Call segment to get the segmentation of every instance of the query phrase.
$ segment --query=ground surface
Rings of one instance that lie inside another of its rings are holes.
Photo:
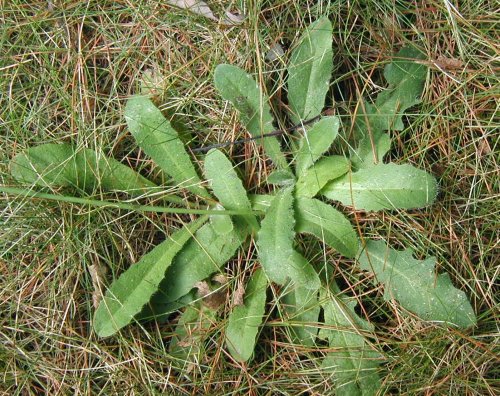
[[[425,51],[430,69],[422,104],[413,110],[406,129],[393,137],[392,161],[409,162],[436,175],[441,189],[436,204],[422,210],[357,214],[364,236],[387,238],[396,247],[413,247],[419,257],[436,256],[439,270],[449,272],[456,286],[465,291],[478,315],[478,327],[466,332],[445,329],[403,315],[398,306],[384,303],[380,294],[351,263],[333,254],[329,259],[344,286],[363,298],[363,312],[375,323],[378,345],[386,360],[381,370],[384,393],[419,395],[498,395],[498,308],[495,295],[498,278],[498,97],[498,13],[493,2],[474,0],[460,2],[460,9],[442,1],[357,1],[349,2],[275,1],[211,3],[215,14],[222,16],[226,7],[246,13],[243,24],[229,27],[157,1],[0,1],[0,183],[14,185],[8,174],[8,160],[25,148],[48,142],[70,142],[78,146],[99,149],[155,180],[159,171],[136,147],[124,124],[123,109],[126,98],[144,87],[147,70],[160,107],[191,133],[193,146],[245,137],[236,114],[216,93],[212,79],[215,65],[226,62],[242,67],[265,83],[279,117],[283,81],[278,77],[285,64],[265,60],[265,53],[276,43],[292,49],[306,24],[324,14],[334,22],[335,73],[331,93],[347,115],[355,109],[359,95],[374,96],[384,84],[380,73],[385,62],[408,41]],[[286,325],[272,317],[261,335],[255,360],[246,366],[233,362],[222,346],[223,322],[212,325],[205,359],[189,373],[176,370],[180,363],[170,358],[165,349],[173,331],[170,325],[129,326],[116,337],[99,340],[91,329],[93,286],[88,266],[98,264],[109,269],[106,278],[116,276],[163,238],[163,232],[178,224],[172,216],[100,209],[0,195],[0,392],[7,394],[288,394],[333,395],[333,383],[319,368],[319,352],[294,346],[287,337]],[[265,163],[252,143],[229,152],[246,177],[247,186],[256,186],[265,175]],[[230,282],[236,282],[246,264],[244,254],[228,267]]]

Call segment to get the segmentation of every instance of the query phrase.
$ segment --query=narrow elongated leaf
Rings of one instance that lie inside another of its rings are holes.
[[[278,284],[283,285],[290,274],[290,263],[291,257],[294,253],[293,247],[295,218],[294,220],[292,187],[281,190],[274,198],[261,224],[261,228],[257,235],[257,241],[258,253],[262,266],[270,280]]]
[[[321,306],[318,300],[318,291],[319,287],[315,289],[306,288],[297,284],[291,284],[292,291],[284,295],[283,300],[285,310],[291,323],[291,329],[297,344],[308,346],[314,346],[318,331],[318,325]]]
[[[408,164],[401,165],[391,163],[382,164],[355,172],[349,172],[344,176],[329,183],[322,189],[321,194],[330,199],[339,201],[346,205],[352,206],[359,210],[373,211],[385,209],[405,209],[421,207],[431,204],[435,199],[437,192],[437,183],[433,176]]]
[[[342,214],[331,206],[315,199],[303,198],[301,197],[296,199],[295,213],[297,222],[295,228],[296,232],[312,234],[320,240],[347,257],[355,257],[358,250],[359,242],[357,236],[350,223]]]
[[[292,112],[291,116],[294,123],[298,123],[302,120],[310,119],[320,114],[324,106],[325,99],[329,86],[333,65],[332,38],[332,24],[326,17],[322,17],[307,28],[301,39],[300,43],[297,48],[293,50],[288,69],[288,99]]]
[[[222,265],[232,258],[238,248],[249,234],[249,230],[235,221],[234,228],[231,232],[225,235],[220,235],[215,231],[210,223],[206,224],[197,231],[194,237],[185,246],[175,258],[173,263],[168,269],[163,280],[160,285],[159,290],[153,297],[151,301],[154,310],[155,305],[161,307],[162,305],[172,303],[186,294],[194,287],[196,283],[208,277],[219,270]],[[161,309],[155,311],[160,312]]]
[[[230,101],[235,108],[240,112],[240,117],[251,136],[255,137],[259,137],[274,130],[268,99],[262,92],[258,85],[252,77],[240,68],[231,65],[223,64],[217,66],[214,76],[214,82],[216,87],[224,99]],[[276,137],[267,137],[263,139],[263,145],[266,153],[280,169],[288,166],[285,158],[280,148],[280,145]]]
[[[97,188],[107,191],[117,191],[126,192],[134,196],[143,194],[156,185],[128,167],[113,159],[89,149],[78,149],[68,144],[44,144],[36,147],[30,148],[14,157],[11,162],[11,173],[17,181],[24,183],[36,184],[43,187],[71,187],[90,192]]]
[[[339,294],[324,289],[321,296],[322,305],[324,310],[324,317],[326,328],[319,333],[321,337],[328,338],[330,347],[334,350],[327,355],[322,364],[323,369],[332,372],[336,386],[336,395],[345,396],[375,396],[380,388],[380,379],[377,372],[378,362],[380,358],[380,354],[370,347],[361,330],[368,331],[372,330],[371,326],[356,314],[354,308],[356,303]],[[338,289],[335,283],[332,289]]]
[[[241,181],[233,168],[231,163],[221,151],[217,150],[212,150],[206,155],[204,164],[206,176],[216,197],[217,197],[224,208],[231,210],[251,210],[251,205]],[[240,216],[256,231],[259,227],[256,218],[252,215]]]
[[[296,195],[311,198],[315,196],[327,183],[342,176],[348,172],[350,168],[350,162],[343,156],[329,156],[321,159],[308,169],[298,178],[296,186]]]
[[[476,319],[474,312],[464,292],[457,289],[452,284],[448,274],[435,275],[435,265],[436,261],[434,257],[430,257],[423,261],[414,259],[412,250],[398,251],[390,248],[382,241],[373,241],[369,240],[359,257],[360,267],[375,274],[376,281],[383,283],[385,288],[384,299],[389,300],[394,299],[400,303],[402,307],[416,314],[421,318],[425,320],[445,322],[464,328],[475,325]]]
[[[136,96],[128,100],[125,110],[125,118],[128,126],[137,143],[149,157],[151,157],[164,173],[172,177],[175,182],[181,187],[187,189],[195,194],[205,198],[210,198],[210,196],[204,188],[200,186],[201,181],[188,154],[175,129],[171,126],[169,121],[165,118],[159,109],[148,98]]]
[[[387,65],[384,71],[384,75],[388,83],[389,87],[378,95],[374,105],[364,102],[358,115],[354,126],[357,132],[362,138],[352,158],[358,168],[369,167],[381,162],[384,155],[390,150],[390,139],[385,130],[404,130],[402,116],[405,110],[414,105],[419,104],[427,72],[427,66],[414,61],[423,58],[423,54],[414,48],[403,48],[391,63]]]
[[[117,279],[107,291],[95,314],[94,321],[94,328],[97,334],[102,337],[110,336],[131,322],[135,315],[139,313],[145,304],[147,304],[152,296],[158,289],[160,282],[163,278],[167,269],[171,264],[175,256],[203,223],[207,220],[207,215],[203,217],[177,231],[166,240],[141,258],[139,262],[132,266]]]
[[[252,276],[247,286],[245,294],[244,305],[236,306],[230,314],[226,331],[226,344],[231,355],[237,360],[242,362],[250,359],[253,353],[259,328],[261,326],[265,309],[266,297],[267,279],[263,271],[259,269]]]
[[[312,126],[310,130],[306,131],[299,144],[299,148],[296,157],[296,173],[299,177],[320,158],[330,147],[338,134],[339,124],[338,117],[324,117]]]

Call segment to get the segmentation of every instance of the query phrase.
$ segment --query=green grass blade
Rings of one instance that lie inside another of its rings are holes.
[[[294,253],[293,242],[295,234],[294,229],[295,222],[293,208],[293,189],[289,187],[281,190],[275,197],[272,202],[270,207],[261,223],[261,228],[257,235],[257,241],[258,253],[261,264],[270,280],[283,286],[290,275],[290,265],[291,257]]]
[[[355,257],[358,250],[359,244],[357,236],[348,219],[341,213],[331,206],[324,203],[316,199],[304,198],[301,197],[296,199],[296,206],[295,210],[296,216],[296,232],[311,234],[346,257]]]
[[[338,117],[326,117],[315,123],[308,131],[307,129],[300,141],[299,146],[295,160],[296,164],[295,168],[296,174],[299,177],[321,157],[330,147],[337,136],[339,127],[339,121]]]
[[[175,183],[204,198],[210,199],[210,196],[204,188],[200,186],[201,181],[189,156],[185,149],[184,145],[179,138],[176,130],[171,126],[169,121],[165,118],[159,109],[148,98],[137,96],[128,100],[125,110],[125,118],[128,126],[137,143],[149,157],[151,157],[164,173],[172,177]]]
[[[266,298],[267,278],[260,268],[252,276],[247,286],[244,301],[244,305],[236,306],[230,314],[228,320],[228,325],[226,331],[226,344],[229,351],[235,359],[242,362],[247,361],[251,358],[254,350],[259,328],[261,326],[265,309]]]
[[[45,144],[29,149],[15,156],[12,160],[10,166],[12,176],[21,183],[34,184],[44,187],[70,187],[79,189],[90,193],[97,189],[104,191],[115,191],[126,192],[133,196],[138,196],[157,186],[128,167],[113,159],[89,149],[79,149],[67,144]]]
[[[296,185],[296,195],[302,197],[311,198],[317,195],[318,193],[327,183],[344,175],[350,170],[350,161],[343,156],[329,156],[321,159],[303,173],[298,179]]]
[[[356,172],[349,172],[344,176],[331,182],[324,187],[321,194],[330,199],[339,201],[346,205],[352,206],[359,210],[373,211],[385,209],[406,209],[423,207],[432,203],[437,195],[437,183],[433,176],[408,164],[401,165],[391,163],[382,164],[369,168],[361,169]]]
[[[434,257],[430,257],[425,260],[414,260],[412,250],[399,251],[392,249],[382,241],[375,241],[369,240],[359,257],[360,268],[374,273],[376,281],[384,284],[385,289],[384,298],[388,300],[394,299],[400,303],[402,307],[414,313],[424,320],[435,321],[450,323],[462,328],[466,328],[476,324],[475,313],[464,292],[457,289],[452,284],[448,274],[435,275],[435,265],[436,261]]]
[[[217,89],[225,100],[230,101],[235,108],[239,111],[241,120],[252,137],[258,138],[263,134],[274,131],[273,120],[268,102],[270,101],[263,93],[253,78],[243,70],[235,66],[223,64],[217,66],[214,76],[214,82]],[[278,168],[287,168],[288,164],[281,150],[279,142],[275,137],[265,137],[262,143],[266,153],[273,161]]]
[[[177,231],[150,252],[142,257],[140,261],[132,266],[117,279],[107,291],[94,316],[94,328],[97,334],[102,337],[111,336],[132,321],[134,317],[150,300],[153,295],[158,289],[160,282],[164,277],[167,269],[171,264],[174,258],[188,240],[192,237],[193,233],[207,221],[208,217],[204,216],[199,219]]]
[[[205,174],[215,195],[219,200],[220,204],[226,209],[247,210],[251,210],[251,205],[243,185],[231,163],[223,153],[219,150],[212,150],[206,155],[204,163]],[[255,232],[259,227],[256,217],[251,215],[241,216]]]
[[[320,114],[324,106],[326,94],[328,90],[333,66],[332,35],[332,25],[328,18],[322,17],[310,26],[306,30],[302,37],[299,45],[293,51],[288,68],[288,98],[291,111],[291,115],[293,123],[298,123],[302,120],[310,119]]]

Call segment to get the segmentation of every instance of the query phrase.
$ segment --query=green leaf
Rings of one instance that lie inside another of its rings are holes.
[[[107,191],[117,191],[126,192],[134,196],[142,195],[155,185],[128,167],[113,159],[89,149],[78,149],[68,144],[44,144],[36,147],[30,148],[14,157],[11,163],[11,175],[20,182],[34,184],[44,187],[71,187],[80,189],[91,193],[98,188]]]
[[[312,166],[330,147],[337,136],[339,127],[339,122],[338,117],[324,117],[312,126],[310,130],[306,131],[300,142],[296,157],[296,175],[300,176],[304,174],[306,170]]]
[[[175,256],[198,228],[208,219],[204,216],[194,222],[173,233],[168,239],[143,256],[139,262],[132,266],[119,277],[109,288],[95,313],[94,322],[94,329],[99,336],[104,337],[112,335],[131,322],[135,315],[139,313],[144,305],[148,303],[152,296],[158,289],[160,282],[164,277],[167,269],[171,264]]]
[[[159,290],[153,297],[151,301],[151,305],[161,307],[161,305],[168,304],[177,300],[186,294],[194,287],[196,283],[208,277],[215,272],[219,271],[220,267],[233,257],[236,251],[241,245],[249,233],[248,229],[235,222],[233,231],[225,235],[220,235],[215,231],[210,223],[206,224],[197,231],[195,235],[185,246],[175,258],[173,263],[167,271],[163,280],[160,285]]]
[[[404,130],[402,116],[409,107],[419,103],[427,73],[427,67],[414,61],[425,57],[421,52],[413,48],[403,48],[385,68],[384,75],[390,86],[378,95],[374,105],[364,102],[357,116],[354,127],[358,134],[362,137],[352,159],[358,168],[369,167],[381,162],[384,155],[390,150],[390,139],[385,130]],[[374,156],[374,148],[376,156]]]
[[[321,330],[320,336],[329,340],[329,345],[333,350],[324,359],[322,367],[333,374],[336,386],[336,395],[343,396],[367,396],[376,395],[380,388],[380,380],[377,370],[381,355],[371,347],[360,330],[371,331],[371,326],[357,315],[354,309],[357,303],[340,294],[324,289],[321,296],[322,305],[324,311],[325,329]],[[334,282],[331,289],[338,291],[338,287]]]
[[[350,168],[350,162],[343,156],[329,156],[321,159],[308,169],[298,178],[296,186],[296,195],[311,198],[315,196],[327,183],[342,176],[348,172]]]
[[[234,228],[233,223],[229,215],[210,215],[210,223],[217,234],[221,236],[229,234]],[[219,204],[217,204],[214,209],[219,210],[226,210]]]
[[[290,186],[294,184],[295,184],[295,176],[287,169],[279,169],[274,171],[269,175],[267,179],[267,183],[270,184],[281,186]]]
[[[318,301],[318,288],[314,289],[307,288],[294,283],[290,285],[292,290],[283,296],[284,309],[287,312],[288,318],[291,322],[291,329],[295,339],[295,343],[307,346],[314,346],[316,338],[318,334],[318,324],[321,305]]]
[[[296,208],[295,212],[297,221],[295,229],[297,233],[305,233],[312,234],[320,240],[347,257],[355,257],[358,250],[359,244],[358,238],[349,221],[338,211],[331,206],[315,199],[305,198],[300,197],[296,199]]]
[[[462,328],[466,328],[476,324],[476,318],[473,310],[464,292],[454,288],[448,274],[441,274],[436,276],[435,271],[436,258],[432,257],[422,260],[413,259],[413,250],[397,251],[390,248],[382,241],[368,241],[359,258],[361,268],[375,274],[376,281],[384,284],[385,289],[384,298],[388,300],[394,299],[400,303],[402,307],[414,313],[424,320],[445,322],[450,323]]]
[[[289,275],[291,257],[294,253],[293,246],[293,242],[295,234],[294,229],[295,223],[293,209],[293,201],[292,188],[281,189],[275,197],[272,202],[270,207],[261,223],[261,228],[257,235],[257,241],[258,253],[261,264],[270,280],[280,285],[284,285]]]
[[[219,200],[223,207],[229,210],[247,210],[251,211],[251,205],[241,181],[233,168],[231,163],[221,151],[217,150],[211,150],[206,156],[204,161],[205,171],[205,175],[209,182],[214,193]],[[246,221],[255,231],[259,228],[256,218],[252,215],[239,216]]]
[[[299,253],[294,251],[291,256],[288,262],[291,269],[289,273],[290,278],[294,281],[296,285],[302,288],[314,291],[318,290],[321,284],[319,277],[315,270],[308,260]]]
[[[302,37],[299,45],[293,51],[288,68],[288,98],[290,107],[292,111],[291,117],[293,122],[297,124],[302,120],[310,119],[320,114],[324,106],[325,99],[329,86],[333,65],[332,36],[332,24],[326,17],[322,17],[314,23],[310,25]]]
[[[401,165],[390,163],[388,164],[380,164],[371,168],[361,169],[356,172],[349,172],[344,176],[331,182],[324,187],[321,194],[330,199],[339,201],[346,205],[352,206],[358,210],[374,211],[385,209],[405,209],[423,207],[432,203],[437,195],[437,183],[433,176],[408,164]]]
[[[200,186],[201,181],[188,154],[175,129],[172,128],[169,121],[165,118],[161,112],[148,98],[136,96],[128,100],[125,110],[125,118],[130,131],[136,140],[138,145],[143,149],[146,154],[154,160],[157,165],[179,185],[179,187],[185,188],[201,197],[210,199],[210,196],[204,188]]]
[[[265,309],[267,280],[265,275],[260,268],[252,276],[247,286],[244,301],[244,305],[236,306],[230,314],[228,320],[228,326],[226,330],[226,345],[233,358],[241,362],[248,361],[251,357],[253,353],[259,328],[261,326]]]
[[[214,80],[216,88],[224,99],[230,101],[235,108],[239,111],[241,120],[252,137],[259,137],[274,130],[273,124],[273,120],[268,102],[269,100],[262,92],[258,85],[252,77],[241,69],[235,66],[225,64],[217,65],[214,76]],[[267,137],[263,139],[263,146],[267,154],[279,168],[286,168],[288,165],[284,156],[281,151],[279,141],[274,137]]]

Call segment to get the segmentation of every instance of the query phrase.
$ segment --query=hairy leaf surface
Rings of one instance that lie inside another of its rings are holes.
[[[253,353],[259,328],[261,326],[265,309],[266,298],[267,278],[260,268],[251,277],[246,289],[244,301],[244,305],[235,306],[228,319],[229,322],[226,331],[226,344],[229,351],[236,360],[243,362],[249,360]]]
[[[214,77],[214,82],[217,89],[221,94],[224,99],[230,101],[235,108],[240,112],[240,117],[249,133],[254,137],[274,131],[273,120],[268,102],[268,98],[263,94],[259,86],[251,76],[241,69],[235,66],[225,64],[217,65]],[[280,169],[288,167],[285,157],[281,151],[279,141],[274,137],[267,137],[263,139],[263,145],[266,153]]]
[[[382,241],[373,241],[369,240],[359,257],[361,269],[374,273],[376,281],[383,283],[385,288],[384,299],[389,300],[394,299],[400,303],[402,307],[416,314],[424,320],[447,322],[463,328],[475,325],[476,319],[474,312],[464,292],[455,288],[451,282],[448,274],[441,274],[436,276],[435,271],[436,258],[430,257],[425,260],[414,260],[412,250],[398,251],[390,248]]]
[[[139,262],[133,265],[116,280],[107,291],[95,314],[94,321],[94,329],[99,336],[104,337],[112,335],[131,322],[135,315],[139,313],[144,305],[148,303],[152,296],[158,289],[160,282],[163,278],[167,269],[171,264],[175,256],[203,223],[208,219],[204,216],[194,222],[173,233],[168,239],[143,256]]]
[[[300,41],[300,44],[293,50],[288,69],[288,98],[291,111],[291,116],[294,123],[298,123],[302,120],[310,119],[320,114],[324,106],[326,94],[328,90],[333,66],[332,35],[332,25],[327,17],[322,17],[307,28]]]
[[[293,246],[293,242],[295,234],[294,229],[295,221],[294,217],[292,188],[285,188],[280,191],[273,200],[270,207],[261,223],[261,228],[257,235],[257,241],[258,253],[261,264],[270,280],[278,284],[283,285],[290,274],[290,263],[291,257],[294,253]]]
[[[308,169],[298,178],[296,186],[296,195],[311,198],[315,196],[327,183],[342,176],[348,172],[350,168],[350,162],[343,156],[329,156],[321,159]]]
[[[216,197],[217,197],[224,208],[231,210],[247,210],[251,211],[251,205],[243,185],[231,163],[221,151],[217,150],[212,150],[206,155],[204,164],[206,176]],[[259,227],[255,216],[251,215],[240,216],[256,231]]]
[[[367,396],[376,395],[380,387],[380,379],[377,372],[380,356],[368,343],[361,331],[371,331],[373,327],[357,315],[354,309],[357,303],[334,291],[339,289],[333,282],[332,291],[324,289],[321,296],[322,305],[324,310],[325,329],[321,330],[320,337],[329,339],[329,346],[335,351],[328,353],[321,366],[326,370],[332,372],[336,386],[336,395],[345,396]]]
[[[350,223],[345,216],[331,206],[315,199],[305,198],[300,197],[296,199],[296,203],[295,212],[297,221],[295,230],[299,233],[306,233],[314,235],[317,238],[347,257],[355,257],[358,250],[359,242],[357,236]]]
[[[201,181],[182,142],[179,138],[176,130],[170,126],[170,122],[166,119],[158,108],[148,98],[136,96],[128,100],[125,110],[125,118],[128,126],[137,143],[149,157],[151,157],[164,173],[172,177],[175,182],[181,187],[187,189],[195,194],[205,198],[210,198],[210,196],[204,188],[200,186]]]
[[[329,149],[338,134],[339,124],[338,117],[324,117],[313,125],[303,136],[300,141],[296,157],[296,172],[297,176],[301,176],[310,167]]]
[[[385,209],[405,209],[421,207],[431,204],[437,195],[437,183],[433,176],[408,164],[401,165],[390,163],[388,164],[380,164],[371,168],[361,169],[356,172],[349,172],[344,176],[329,183],[322,189],[321,194],[330,199],[339,201],[346,205],[352,206],[359,210],[375,211]]]
[[[362,137],[357,148],[352,157],[353,161],[358,168],[369,167],[381,162],[384,155],[390,150],[390,138],[385,131],[390,130],[404,130],[402,116],[405,110],[414,105],[419,103],[427,73],[427,66],[414,61],[423,58],[423,54],[414,48],[403,48],[395,57],[393,61],[387,65],[384,71],[384,75],[388,83],[389,87],[378,95],[374,105],[363,101],[354,126],[358,134]]]
[[[16,180],[23,183],[35,184],[43,187],[54,186],[77,188],[89,192],[97,188],[107,191],[122,191],[134,196],[143,194],[156,185],[143,177],[128,167],[113,159],[89,149],[79,149],[67,144],[44,144],[36,147],[30,148],[14,157],[11,162],[11,173]]]

